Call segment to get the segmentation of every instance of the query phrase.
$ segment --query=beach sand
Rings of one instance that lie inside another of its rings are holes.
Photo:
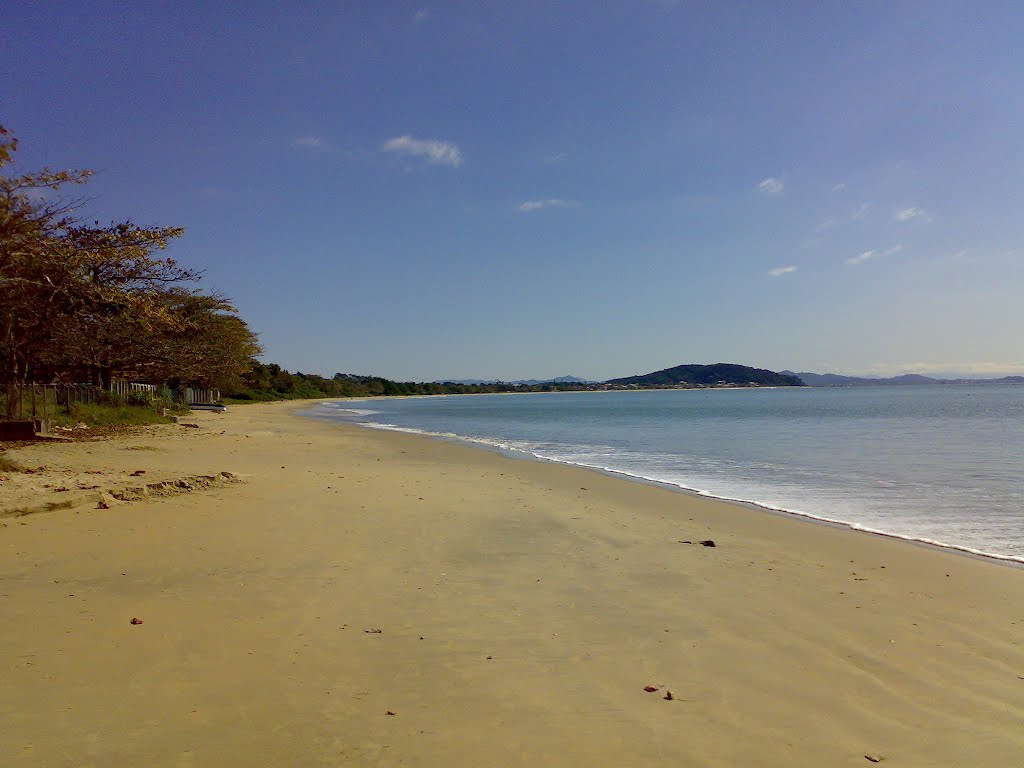
[[[6,512],[58,503],[68,508],[0,518],[0,756],[10,766],[836,766],[1007,766],[1024,764],[1024,570],[930,548],[794,519],[565,466],[521,460],[419,436],[343,426],[296,417],[294,403],[247,406],[189,417],[199,428],[169,426],[106,442],[46,443],[16,449],[8,454],[38,474],[2,473],[0,508]]]

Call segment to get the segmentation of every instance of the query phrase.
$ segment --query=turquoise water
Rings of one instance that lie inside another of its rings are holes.
[[[869,530],[1024,562],[1024,387],[1009,385],[931,386],[596,392],[364,400],[321,404],[309,415],[467,440],[534,457],[600,469]]]

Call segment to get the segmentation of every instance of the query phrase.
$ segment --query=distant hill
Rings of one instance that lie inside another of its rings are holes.
[[[605,383],[612,386],[665,387],[685,385],[710,387],[717,386],[804,386],[804,382],[794,374],[781,374],[765,369],[760,369],[736,364],[718,363],[710,365],[682,365],[646,374],[609,380]]]
[[[813,387],[860,386],[879,386],[933,384],[940,383],[940,380],[925,376],[914,374],[910,374],[886,378],[855,377],[836,374],[822,374],[807,372],[794,373],[790,371],[783,371],[782,373],[797,377],[807,385]]]
[[[906,374],[894,377],[859,377],[834,374],[822,374],[807,372],[794,373],[790,371],[783,371],[782,374],[797,377],[807,385],[813,387],[879,386],[937,384],[959,385],[966,384],[1024,384],[1024,376],[1007,376],[995,379],[943,379],[915,374]]]

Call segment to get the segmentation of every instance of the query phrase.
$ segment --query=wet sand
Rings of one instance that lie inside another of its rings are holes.
[[[1024,752],[1024,570],[930,548],[794,519],[565,466],[520,460],[422,437],[342,426],[295,417],[296,404],[269,404],[189,416],[200,428],[167,427],[112,441],[33,445],[7,454],[38,474],[4,473],[0,486],[0,658],[0,756],[14,766],[521,765],[864,766],[873,758],[894,766],[1016,765]],[[66,507],[14,516],[49,504]]]

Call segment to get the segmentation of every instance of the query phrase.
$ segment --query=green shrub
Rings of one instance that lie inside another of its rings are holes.
[[[149,392],[135,391],[129,391],[126,396],[125,394],[124,401],[126,405],[137,406],[152,406],[154,401],[153,397]]]
[[[154,407],[123,404],[103,403],[97,404],[73,403],[70,414],[62,410],[53,415],[54,424],[64,426],[74,426],[81,422],[91,426],[110,425],[138,425],[167,423],[168,419],[161,415],[160,411]]]

